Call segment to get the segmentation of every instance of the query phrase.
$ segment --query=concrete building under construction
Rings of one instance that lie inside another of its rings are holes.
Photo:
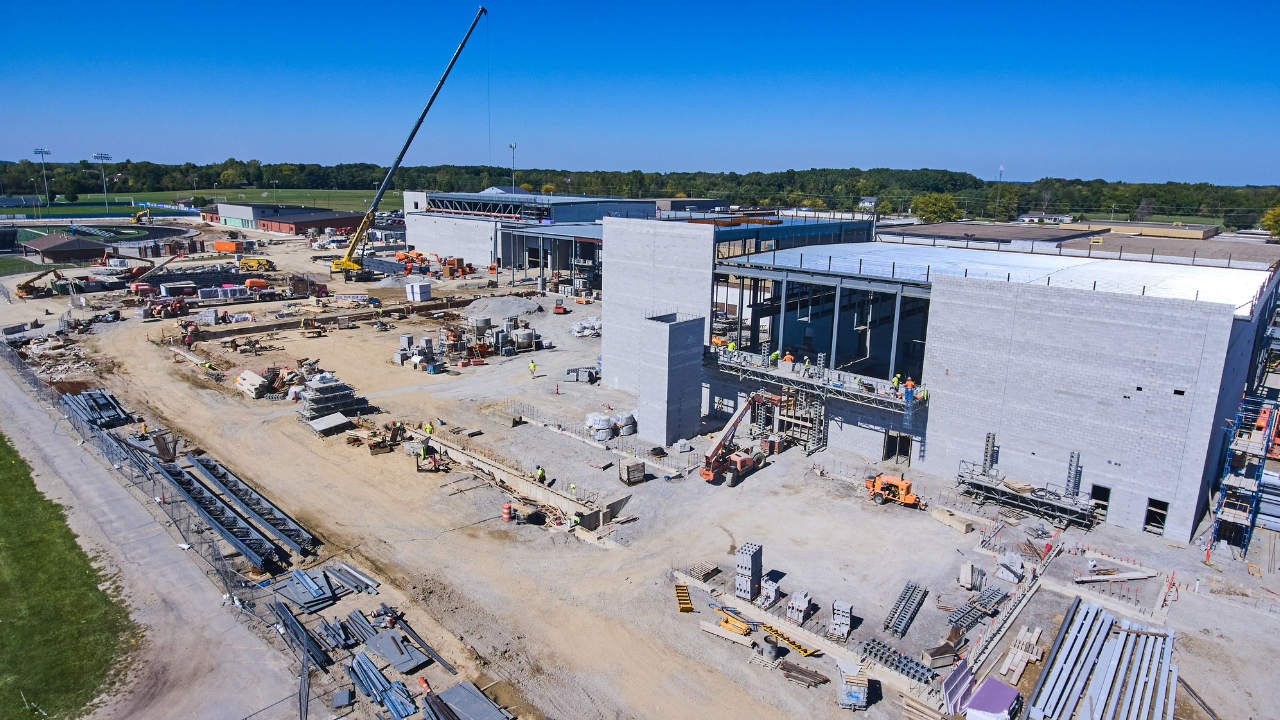
[[[769,228],[679,222],[607,218],[603,222],[605,321],[602,376],[608,384],[637,393],[661,394],[655,385],[702,392],[703,414],[726,417],[748,393],[763,388],[796,398],[787,416],[768,419],[773,428],[795,427],[805,449],[841,448],[875,460],[888,459],[995,494],[1005,492],[1003,480],[1040,487],[1026,501],[1050,503],[1068,519],[1078,510],[1110,523],[1186,541],[1205,512],[1224,455],[1224,428],[1258,373],[1257,350],[1276,299],[1276,277],[1267,267],[1221,267],[871,242],[871,231],[847,222],[799,225],[791,240],[769,241]],[[700,368],[657,374],[641,352],[654,317],[677,315],[684,321],[701,316],[706,359]],[[655,441],[692,436],[698,424],[669,412]],[[641,436],[648,419],[641,409]]]

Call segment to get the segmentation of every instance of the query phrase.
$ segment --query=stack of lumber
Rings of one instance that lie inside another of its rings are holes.
[[[1037,645],[1042,629],[1037,627],[1033,631],[1024,625],[1010,647],[1000,670],[1001,675],[1013,674],[1009,677],[1009,684],[1017,686],[1022,673],[1029,662],[1039,662],[1043,657],[1044,650]]]
[[[905,694],[899,693],[900,700],[899,704],[902,709],[902,716],[911,720],[945,720],[944,716],[942,712],[933,707],[926,704],[914,697]]]
[[[812,687],[829,682],[829,678],[821,674],[785,660],[781,660],[778,665],[779,669],[782,670],[787,680],[808,687]]]

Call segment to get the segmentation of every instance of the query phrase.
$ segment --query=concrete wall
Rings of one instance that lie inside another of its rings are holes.
[[[1238,400],[1252,347],[1250,323],[1236,321],[1228,305],[941,276],[934,278],[925,369],[930,395],[927,450],[915,467],[945,477],[954,477],[960,460],[981,460],[986,432],[996,432],[1002,474],[1040,486],[1064,485],[1070,452],[1079,450],[1083,467],[1081,490],[1087,496],[1093,484],[1112,488],[1108,523],[1141,530],[1149,498],[1170,502],[1165,535],[1186,542],[1190,537],[1207,480],[1214,473],[1211,443]]]
[[[496,221],[490,220],[428,215],[410,212],[405,215],[406,242],[420,252],[437,254],[441,257],[459,257],[479,267],[492,261]]]
[[[406,216],[412,212],[419,212],[426,208],[427,192],[405,191],[403,193],[404,212]]]
[[[602,359],[603,380],[609,385],[638,395],[640,390],[641,327],[648,316],[677,312],[698,316],[706,315],[712,296],[714,226],[709,225],[619,218],[604,218],[603,308]],[[704,326],[703,344],[709,343],[710,323]]]
[[[640,383],[637,432],[643,438],[669,447],[678,440],[693,438],[699,431],[701,416],[702,352],[706,318],[669,314],[644,320],[640,331],[639,362]]]

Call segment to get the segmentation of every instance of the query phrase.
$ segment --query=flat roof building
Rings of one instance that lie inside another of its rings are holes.
[[[296,213],[287,213],[276,216],[264,216],[255,220],[256,228],[260,230],[296,235],[305,234],[309,229],[324,230],[332,227],[338,232],[351,232],[358,228],[364,216],[362,213],[326,210],[321,210],[316,212]]]
[[[1050,241],[1034,254],[963,247],[965,237],[937,242],[919,236],[906,242],[821,242],[821,224],[788,247],[751,243],[726,253],[728,227],[607,218],[602,247],[606,260],[602,379],[632,393],[649,381],[635,355],[645,317],[674,312],[711,318],[706,334],[709,363],[704,376],[703,413],[726,418],[753,391],[789,392],[809,413],[804,448],[842,448],[876,461],[891,460],[944,478],[957,478],[964,463],[983,460],[989,433],[998,449],[991,473],[1037,486],[1082,507],[1096,507],[1104,522],[1187,541],[1206,510],[1224,456],[1224,427],[1259,376],[1258,352],[1276,302],[1276,275],[1264,264],[1182,258],[1159,262],[1090,256],[1091,249],[1067,250]],[[1080,467],[1077,495],[1068,485],[1068,467]],[[889,382],[895,377],[916,385],[911,396]],[[776,433],[794,419],[770,418]],[[1009,248],[997,235],[984,246]]]
[[[259,221],[270,220],[286,216],[309,214],[332,211],[328,209],[308,206],[261,203],[217,203],[215,215],[206,210],[201,213],[205,221],[213,222],[215,217],[217,223],[233,227],[252,229],[259,229]]]
[[[1213,225],[1176,223],[1164,223],[1115,220],[1093,220],[1084,219],[1071,222],[1063,223],[1060,227],[1067,230],[1101,230],[1138,235],[1184,238],[1200,240],[1209,239],[1220,232],[1219,226]]]

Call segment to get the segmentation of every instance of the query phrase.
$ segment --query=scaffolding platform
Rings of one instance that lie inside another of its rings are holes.
[[[1261,481],[1267,457],[1272,454],[1280,417],[1280,403],[1254,396],[1245,396],[1236,413],[1225,429],[1227,445],[1219,478],[1218,498],[1214,513],[1213,541],[1238,539],[1242,555],[1247,552],[1254,525],[1257,521]]]
[[[1084,504],[1046,488],[1035,488],[1029,493],[1019,493],[1009,488],[993,469],[984,469],[983,464],[966,461],[961,461],[956,483],[962,493],[969,495],[980,502],[991,502],[1044,518],[1057,527],[1066,527],[1068,523],[1087,528],[1092,527],[1095,521],[1095,509],[1092,504]]]
[[[877,408],[907,415],[923,411],[927,406],[928,395],[919,389],[900,391],[886,381],[818,367],[811,367],[807,371],[785,372],[773,366],[766,356],[738,351],[730,352],[711,350],[704,355],[704,365],[736,375],[745,380],[817,395],[823,400],[834,398],[855,404]]]

